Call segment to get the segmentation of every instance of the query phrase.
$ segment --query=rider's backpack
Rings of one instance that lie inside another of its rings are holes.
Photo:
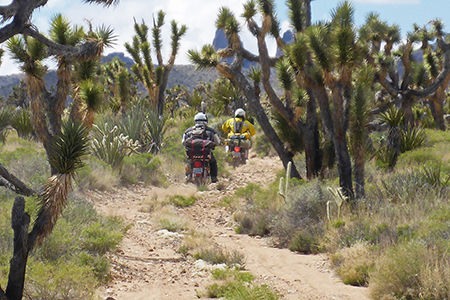
[[[215,148],[215,144],[212,140],[208,139],[208,134],[206,131],[206,125],[202,124],[197,124],[187,131],[185,135],[185,140],[183,144],[185,146],[188,157],[192,158],[193,157],[209,157],[211,152]]]
[[[233,126],[234,132],[236,134],[241,134],[242,132],[242,130],[244,123],[243,121],[237,121],[235,117],[234,120],[233,124],[232,122]]]

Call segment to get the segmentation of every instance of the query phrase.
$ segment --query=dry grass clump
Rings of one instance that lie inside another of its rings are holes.
[[[207,248],[211,243],[211,235],[205,232],[204,232],[192,230],[187,234],[185,235],[182,242],[180,248],[176,251],[186,256],[193,256],[201,249]]]
[[[244,268],[245,264],[245,255],[237,250],[228,250],[222,247],[217,245],[212,245],[214,246],[209,246],[205,248],[201,249],[195,253],[194,258],[198,260],[199,258],[209,263],[213,264],[224,264],[230,267],[236,267],[239,269]]]
[[[336,253],[331,256],[331,260],[338,274],[345,284],[356,286],[367,286],[369,279],[369,272],[374,268],[374,256],[366,243],[359,243],[347,248],[341,249]]]
[[[105,191],[110,191],[114,188],[120,185],[121,180],[119,172],[100,160],[94,158],[90,158],[86,163],[86,166],[82,170],[78,172],[77,180],[76,181],[79,188],[84,189],[96,190]]]
[[[369,287],[371,295],[374,299],[448,299],[450,295],[450,256],[437,247],[431,247],[419,241],[411,241],[392,248],[387,251],[385,255],[380,257],[376,264],[377,271],[372,273]]]
[[[153,221],[156,228],[160,230],[165,229],[171,232],[181,232],[189,230],[192,226],[190,221],[185,218],[178,215],[173,207],[169,206],[164,206],[154,212],[152,216]]]

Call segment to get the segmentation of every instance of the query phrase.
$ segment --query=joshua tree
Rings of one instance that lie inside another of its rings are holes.
[[[369,14],[366,23],[360,30],[361,41],[364,45],[369,62],[377,68],[375,78],[391,96],[393,100],[387,104],[374,110],[372,114],[385,110],[392,105],[400,107],[409,126],[413,126],[414,117],[412,106],[420,100],[428,99],[437,128],[445,130],[442,107],[445,93],[444,92],[450,80],[450,45],[446,43],[446,35],[443,31],[443,23],[438,20],[431,21],[424,28],[414,24],[414,30],[407,35],[406,41],[400,44],[400,33],[397,25],[390,26],[385,22],[381,21],[378,14]],[[415,54],[423,54],[423,62],[417,61]],[[431,42],[435,40],[435,45]]]
[[[373,99],[371,87],[374,76],[374,70],[369,66],[361,69],[358,73],[358,79],[355,91],[353,92],[350,116],[350,144],[353,156],[354,165],[355,191],[355,198],[360,199],[365,197],[365,168],[366,152],[368,136],[368,125],[369,109],[372,103],[369,99]]]
[[[44,0],[18,1],[13,0],[10,5],[0,6],[0,13],[3,22],[12,19],[10,23],[0,27],[0,44],[13,37],[9,45],[17,60],[23,62],[22,69],[26,71],[28,94],[33,112],[33,121],[35,129],[39,137],[44,144],[51,167],[52,173],[42,191],[37,195],[41,201],[39,213],[32,230],[28,234],[28,228],[30,224],[30,216],[24,212],[25,200],[21,197],[17,197],[12,210],[12,227],[14,231],[14,255],[10,263],[11,267],[7,286],[4,292],[0,287],[0,300],[18,300],[22,299],[28,253],[44,239],[50,233],[67,201],[67,194],[70,188],[74,173],[81,164],[80,160],[86,151],[87,144],[86,131],[84,126],[72,122],[62,125],[61,118],[58,113],[64,105],[70,83],[67,79],[65,64],[75,61],[81,61],[99,57],[107,40],[101,38],[111,37],[111,30],[101,30],[99,34],[92,33],[85,36],[83,43],[72,47],[71,42],[60,44],[42,35],[30,21],[34,10],[45,5],[48,1]],[[61,74],[65,79],[61,78],[55,94],[48,93],[43,85],[42,77],[46,70],[41,61],[45,57],[54,55],[58,57]],[[4,167],[0,165],[1,184],[10,188],[20,194],[29,196],[37,193],[7,171]],[[102,4],[107,6],[117,2],[113,0],[85,0],[85,2]],[[40,110],[43,106],[44,100],[52,104],[46,112]],[[25,34],[25,38],[16,38],[16,34]],[[62,36],[56,33],[53,38]]]
[[[107,98],[110,105],[113,111],[124,113],[127,109],[131,102],[133,97],[135,97],[137,93],[135,77],[130,73],[126,67],[124,62],[117,58],[114,58],[111,62],[101,65],[102,81],[107,87],[110,92],[107,94]]]
[[[0,299],[11,300],[18,300],[22,299],[26,266],[29,252],[42,242],[44,238],[50,234],[62,210],[65,206],[67,202],[67,195],[71,188],[72,181],[76,170],[82,166],[81,159],[87,152],[87,132],[85,127],[78,123],[69,122],[63,126],[62,130],[52,141],[52,147],[54,150],[48,158],[54,172],[53,176],[49,177],[42,191],[38,195],[40,202],[40,207],[37,218],[30,233],[28,230],[30,223],[30,216],[24,211],[25,205],[25,199],[19,196],[15,200],[12,212],[12,220],[11,224],[14,231],[14,255],[10,262],[10,272],[7,286],[4,292],[0,287]]]
[[[278,26],[273,16],[273,1],[259,1],[259,7],[263,15],[263,23],[260,28],[253,19],[257,12],[257,2],[251,1],[244,5],[245,10],[244,15],[250,31],[258,39],[258,46],[259,56],[255,56],[242,47],[242,43],[239,36],[240,26],[234,15],[228,8],[224,7],[220,9],[216,24],[217,29],[223,29],[228,39],[228,47],[224,49],[215,50],[212,45],[206,45],[202,47],[201,51],[193,50],[189,50],[189,55],[192,62],[196,64],[198,68],[215,68],[223,75],[231,80],[244,94],[248,102],[250,109],[257,120],[268,139],[278,154],[285,168],[287,168],[288,163],[292,161],[292,154],[285,148],[283,143],[270,123],[269,119],[262,106],[260,100],[260,93],[259,80],[262,80],[264,87],[269,98],[272,102],[272,96],[275,96],[272,88],[269,83],[270,75],[270,67],[274,65],[277,59],[269,57],[267,47],[264,39],[268,33],[278,36]],[[244,59],[259,63],[261,67],[261,76],[256,76],[247,77],[242,70]],[[291,177],[301,178],[294,164],[293,165]],[[232,57],[233,61],[228,63],[222,59],[228,57]]]
[[[71,28],[67,20],[59,14],[53,18],[50,33],[52,40],[60,45],[74,46],[82,40],[94,40],[98,47],[84,54],[83,60],[61,55],[56,56],[58,63],[57,70],[58,80],[54,93],[47,91],[43,77],[47,71],[41,60],[48,57],[48,48],[36,39],[29,37],[12,37],[8,43],[8,48],[11,52],[15,60],[19,62],[26,75],[28,95],[31,105],[33,124],[36,133],[46,150],[48,158],[53,150],[51,147],[53,138],[61,131],[62,114],[70,91],[72,87],[72,66],[77,65],[82,70],[83,63],[87,64],[99,59],[104,47],[110,44],[112,39],[112,31],[108,29],[101,29],[97,32],[84,33],[82,28],[75,27]],[[92,124],[92,110],[96,108],[101,91],[79,71],[79,77],[80,81],[76,83],[75,89],[73,110],[78,113],[72,113],[73,118],[85,122],[88,126]],[[90,110],[80,106],[85,104]],[[84,110],[87,113],[81,114]]]
[[[133,73],[137,76],[138,80],[142,82],[147,90],[149,98],[155,107],[159,115],[163,115],[165,103],[164,104],[165,92],[167,86],[169,75],[174,65],[179,48],[180,39],[186,33],[187,27],[183,24],[179,29],[176,21],[171,22],[172,33],[171,40],[171,54],[167,64],[164,64],[162,56],[162,48],[161,29],[164,24],[165,12],[159,11],[156,20],[153,20],[153,26],[152,30],[153,40],[153,46],[156,52],[157,66],[154,66],[151,55],[151,46],[148,37],[149,28],[144,21],[140,25],[136,21],[134,26],[136,34],[131,44],[127,43],[125,45],[126,49],[132,57],[135,63],[132,67]]]

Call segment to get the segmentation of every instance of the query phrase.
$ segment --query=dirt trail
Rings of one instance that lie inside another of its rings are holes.
[[[171,299],[198,299],[197,295],[212,281],[208,267],[192,260],[186,259],[176,252],[183,238],[180,234],[159,230],[154,227],[154,215],[149,210],[151,199],[162,199],[169,195],[191,195],[196,193],[197,201],[193,206],[182,209],[176,209],[176,214],[191,222],[191,227],[200,232],[206,232],[213,242],[232,250],[237,250],[245,255],[246,259],[245,269],[253,273],[259,282],[268,284],[281,293],[284,299],[336,299],[360,300],[369,299],[366,288],[357,288],[345,285],[329,270],[326,255],[298,255],[286,249],[278,249],[270,247],[267,239],[235,234],[233,229],[234,223],[230,214],[226,209],[216,205],[224,196],[232,195],[236,189],[250,182],[263,185],[274,180],[276,173],[283,167],[277,158],[263,158],[252,157],[246,165],[233,170],[228,178],[219,178],[223,187],[220,191],[217,184],[211,185],[207,191],[198,192],[192,184],[188,185],[175,181],[168,189],[164,189],[139,185],[126,189],[121,189],[111,192],[88,192],[86,196],[94,201],[97,210],[104,215],[119,215],[133,225],[122,242],[118,250],[110,255],[113,280],[108,286],[100,289],[98,295],[100,299],[130,300]]]

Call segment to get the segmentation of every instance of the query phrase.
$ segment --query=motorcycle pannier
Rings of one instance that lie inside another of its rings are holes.
[[[232,147],[239,146],[243,148],[244,149],[250,149],[251,147],[251,140],[245,139],[245,137],[244,136],[240,136],[234,135],[224,141],[225,145],[231,146]]]

